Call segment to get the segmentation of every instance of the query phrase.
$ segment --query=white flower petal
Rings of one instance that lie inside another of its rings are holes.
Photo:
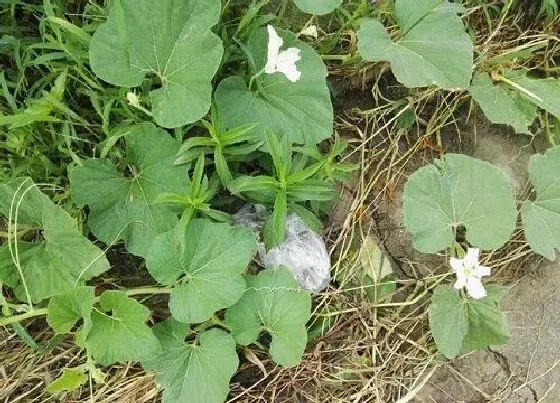
[[[452,257],[449,262],[451,267],[456,273],[459,272],[459,271],[464,272],[464,261],[463,259],[459,259]]]
[[[491,270],[489,267],[483,266],[479,266],[475,268],[475,272],[476,276],[480,277],[484,276],[488,276],[491,274]]]
[[[475,277],[468,277],[467,280],[466,288],[469,295],[473,298],[478,299],[482,298],[486,296],[486,292],[482,283],[480,279]]]
[[[459,289],[461,289],[466,286],[466,280],[467,280],[465,276],[457,276],[457,279],[454,285],[454,288]]]
[[[269,35],[267,54],[267,62],[265,66],[265,73],[271,74],[277,71],[276,69],[278,60],[279,52],[283,42],[282,38],[279,36],[273,26],[267,24],[268,37]]]
[[[464,259],[466,268],[467,267],[475,267],[479,265],[479,260],[480,250],[477,248],[469,248],[466,255]]]
[[[276,71],[283,73],[290,81],[295,82],[299,80],[301,76],[301,72],[297,70],[297,67],[295,63],[301,59],[300,49],[294,48],[290,48],[280,52],[278,55]]]

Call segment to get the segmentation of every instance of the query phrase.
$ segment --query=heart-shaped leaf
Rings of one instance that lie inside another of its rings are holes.
[[[245,282],[242,275],[245,271],[256,249],[256,238],[249,230],[203,219],[192,219],[183,231],[179,229],[162,234],[154,239],[146,260],[147,267],[153,277],[161,284],[172,285],[180,278],[180,283],[173,289],[170,299],[170,309],[174,318],[185,323],[199,323],[208,319],[218,310],[231,306],[239,300],[245,288]]]
[[[142,363],[145,369],[156,371],[158,381],[163,389],[163,402],[170,403],[191,401],[193,402],[220,403],[226,400],[229,389],[229,381],[235,373],[239,363],[234,340],[229,334],[221,330],[213,329],[205,331],[199,335],[197,343],[188,343],[184,341],[190,326],[170,319],[165,322],[159,324],[154,327],[154,332],[162,345],[163,353],[154,359]]]
[[[448,154],[432,164],[421,168],[409,177],[404,192],[404,224],[414,235],[414,247],[421,252],[432,253],[451,247],[455,239],[457,229],[464,225],[467,240],[474,246],[483,249],[494,249],[503,245],[509,238],[515,227],[517,212],[510,184],[504,174],[497,168],[486,162],[464,155]]]
[[[74,219],[42,193],[30,178],[17,178],[0,185],[0,213],[10,220],[16,231],[27,228],[35,233],[35,241],[13,243],[11,252],[7,243],[0,250],[0,280],[15,288],[16,297],[24,302],[30,298],[34,303],[64,292],[108,270],[109,264],[102,251],[83,236]],[[21,268],[21,274],[16,266]]]
[[[145,323],[150,315],[149,309],[120,291],[106,291],[100,296],[99,301],[100,308],[93,310],[91,317],[92,327],[86,337],[86,344],[88,351],[96,361],[103,365],[109,365],[117,362],[142,361],[154,358],[161,352],[161,345],[150,328]]]
[[[537,154],[532,156],[529,163],[529,176],[537,194],[535,201],[525,200],[522,205],[521,212],[525,236],[533,250],[550,260],[556,260],[555,249],[560,250],[560,145],[547,150],[544,155]]]
[[[342,0],[294,0],[294,2],[299,9],[307,13],[317,15],[322,15],[327,14],[333,11],[337,8],[342,4]]]
[[[146,74],[154,74],[161,82],[161,87],[151,91],[152,113],[157,123],[165,127],[176,127],[199,120],[209,110],[212,90],[211,80],[220,65],[223,49],[220,39],[209,29],[218,22],[221,10],[221,2],[217,0],[198,1],[194,0],[184,0],[179,2],[172,0],[114,0],[112,4],[107,22],[99,26],[91,40],[90,47],[90,63],[95,74],[104,80],[121,87],[132,87],[141,86]]]
[[[299,288],[294,278],[286,268],[262,270],[257,276],[246,275],[247,290],[237,304],[229,308],[226,312],[226,321],[237,343],[247,345],[256,341],[261,331],[266,330],[272,337],[270,348],[270,353],[274,361],[286,367],[295,366],[300,362],[306,346],[307,334],[305,325],[311,315],[311,298],[309,293]]]
[[[89,159],[80,166],[70,166],[69,171],[72,199],[79,205],[88,205],[90,209],[88,224],[93,234],[102,241],[111,244],[122,238],[128,251],[139,256],[144,256],[153,240],[158,234],[171,230],[178,220],[177,215],[169,206],[155,202],[162,193],[183,193],[187,187],[186,167],[174,166],[174,159],[180,145],[164,131],[149,123],[133,126],[126,137],[128,149],[126,174],[118,172],[117,167],[107,159]]]
[[[333,129],[333,110],[325,78],[327,74],[325,66],[321,59],[310,46],[298,40],[294,34],[286,31],[279,32],[284,41],[283,49],[294,47],[301,50],[301,60],[295,63],[301,74],[301,79],[296,82],[290,82],[282,73],[264,74],[256,80],[256,88],[248,89],[245,79],[238,77],[230,77],[220,82],[215,95],[218,106],[223,115],[226,127],[235,127],[250,123],[258,124],[254,130],[263,135],[268,132],[287,135],[293,143],[304,144],[314,144],[331,136]],[[247,49],[251,56],[250,63],[253,67],[254,73],[263,69],[266,63],[268,38],[266,31],[263,27],[255,31],[248,40]]]
[[[434,85],[444,89],[468,88],[471,79],[473,60],[473,45],[458,14],[464,13],[464,7],[458,4],[450,3],[445,0],[395,0],[395,17],[400,30],[399,40],[393,41],[383,25],[374,19],[363,23],[358,32],[358,50],[365,59],[373,61],[389,61],[396,78],[407,87],[420,87]]]

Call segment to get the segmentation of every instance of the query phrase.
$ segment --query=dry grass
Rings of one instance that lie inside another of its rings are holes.
[[[332,76],[349,77],[365,89],[372,88],[372,110],[350,109],[338,117],[337,131],[351,143],[352,151],[348,158],[361,164],[360,174],[341,193],[345,202],[334,215],[340,218],[326,235],[333,259],[333,269],[338,283],[314,299],[316,318],[331,317],[331,327],[309,347],[302,364],[292,369],[281,368],[269,360],[264,352],[256,350],[241,352],[246,356],[231,386],[230,402],[409,402],[442,362],[436,356],[427,325],[427,307],[431,289],[448,277],[444,255],[432,259],[428,272],[411,256],[400,263],[412,269],[410,273],[397,273],[396,288],[391,303],[370,303],[364,296],[364,289],[356,278],[357,247],[365,236],[372,236],[383,245],[392,230],[401,228],[399,197],[408,174],[445,151],[461,146],[459,116],[470,110],[467,95],[461,92],[442,92],[431,89],[412,92],[407,104],[391,100],[390,88],[380,83],[387,79],[386,69],[379,65],[374,68],[331,69]],[[102,385],[91,384],[74,393],[56,398],[43,390],[63,367],[84,363],[84,353],[65,340],[46,354],[33,351],[10,332],[0,330],[0,402],[146,402],[157,401],[158,395],[153,376],[134,366],[115,366],[107,373],[107,382]],[[526,65],[543,69],[557,69],[560,40],[553,34],[558,20],[546,26],[527,27],[522,14],[508,15],[492,26],[486,25],[482,7],[471,7],[467,17],[477,33],[476,49],[488,58],[537,45],[541,46],[530,59],[515,61],[516,65]],[[486,256],[486,263],[494,268],[495,280],[509,284],[523,274],[523,268],[532,256],[519,230],[504,248]],[[413,109],[418,117],[418,125],[409,131],[398,130],[397,119],[408,109]],[[48,341],[53,335],[44,332],[33,335],[39,343]],[[351,47],[354,36],[348,35]]]

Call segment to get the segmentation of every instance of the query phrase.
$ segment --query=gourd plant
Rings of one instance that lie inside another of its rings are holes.
[[[483,288],[481,277],[490,275],[490,269],[479,264],[479,250],[493,250],[505,244],[516,227],[518,209],[508,180],[499,169],[486,162],[463,155],[446,154],[429,165],[421,168],[408,178],[404,193],[404,225],[412,232],[414,248],[425,253],[438,253],[444,251],[450,258],[449,264],[457,277],[455,288],[445,285],[435,286],[429,311],[429,324],[438,350],[450,359],[465,352],[507,342],[509,335],[503,313],[499,310],[499,302],[508,288],[492,285]],[[395,0],[391,18],[397,29],[389,32],[380,20],[363,21],[358,32],[358,49],[364,60],[389,62],[394,76],[407,87],[420,87],[434,85],[444,90],[466,91],[479,106],[491,122],[510,125],[519,133],[528,133],[540,110],[544,112],[545,127],[549,125],[549,118],[556,119],[556,126],[560,121],[560,80],[552,77],[542,78],[534,76],[531,71],[517,66],[516,61],[532,49],[521,49],[513,55],[497,56],[486,60],[482,51],[473,67],[473,44],[459,16],[466,11],[462,5],[442,0]],[[536,192],[535,200],[521,200],[521,216],[526,239],[533,251],[553,260],[560,248],[558,204],[560,169],[560,147],[553,147],[543,155],[533,155],[529,165],[529,175]],[[549,136],[551,143],[555,144],[554,136]]]
[[[269,352],[273,361],[286,367],[299,364],[307,342],[306,324],[311,314],[311,294],[299,287],[288,268],[260,269],[251,262],[257,247],[256,233],[230,223],[236,194],[266,204],[274,210],[263,233],[269,247],[282,242],[286,211],[295,211],[307,221],[320,222],[309,201],[324,203],[334,199],[334,182],[354,168],[338,161],[345,148],[337,141],[332,152],[322,157],[315,145],[333,135],[333,110],[326,82],[326,69],[319,55],[290,31],[261,26],[258,12],[268,1],[252,2],[249,13],[239,21],[220,0],[114,0],[106,10],[106,19],[97,26],[89,43],[89,65],[94,74],[109,85],[122,88],[129,105],[142,112],[144,119],[123,127],[103,144],[101,156],[74,156],[74,163],[68,166],[69,192],[60,198],[60,189],[19,176],[0,184],[0,212],[7,224],[7,243],[0,247],[0,288],[11,291],[1,298],[0,326],[16,325],[31,318],[43,316],[58,335],[70,335],[84,352],[85,363],[66,369],[48,388],[53,393],[75,389],[90,379],[102,383],[102,367],[119,362],[140,362],[145,369],[155,371],[165,401],[221,402],[228,396],[229,383],[239,364],[237,349],[254,344]],[[103,286],[103,274],[111,268],[104,252],[119,242],[130,254],[143,258],[151,280],[143,287]],[[169,299],[169,315],[155,317],[144,302],[156,294]],[[317,10],[314,2],[296,1],[297,5],[311,12],[326,13],[340,4],[339,0]],[[268,160],[275,166],[270,173],[260,173]],[[270,334],[270,343],[260,337],[262,332]],[[67,200],[66,206],[53,203],[59,199]],[[81,223],[74,217],[88,217]]]

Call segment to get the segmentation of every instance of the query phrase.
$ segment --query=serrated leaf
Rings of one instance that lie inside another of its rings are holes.
[[[70,166],[69,171],[72,199],[79,205],[88,205],[90,210],[88,218],[88,225],[94,235],[105,243],[112,244],[120,239],[124,240],[127,250],[135,255],[144,256],[153,240],[158,234],[171,230],[178,221],[177,214],[167,205],[155,202],[162,193],[183,193],[187,186],[185,167],[175,166],[173,163],[180,144],[174,140],[163,130],[148,123],[131,127],[126,137],[128,154],[127,159],[129,176],[119,172],[114,164],[106,159],[89,159],[80,166]]]
[[[520,95],[518,91],[509,89],[502,85],[494,85],[491,79],[487,73],[477,73],[469,89],[469,93],[482,109],[485,115],[492,123],[499,124],[506,124],[512,126],[517,133],[530,134],[529,127],[536,118],[536,109],[535,105]]]
[[[32,301],[37,302],[64,292],[108,270],[109,264],[102,251],[83,236],[74,219],[39,190],[30,178],[17,178],[0,185],[0,213],[9,219],[12,210],[12,225],[17,218],[18,231],[23,227],[33,228],[36,232],[36,240],[32,242],[19,242],[17,254],[13,243],[14,256],[19,256],[19,264]],[[14,287],[16,295],[22,302],[27,300],[26,291],[7,245],[0,249],[0,272],[1,280]]]
[[[99,308],[94,310],[91,315],[92,327],[86,338],[86,344],[88,351],[96,361],[103,365],[109,365],[116,362],[143,361],[156,357],[161,351],[160,343],[146,323],[150,315],[149,309],[135,300],[127,296],[125,292],[115,291],[106,291],[99,298]]]
[[[199,335],[197,343],[188,343],[184,341],[189,329],[188,325],[171,319],[159,324],[154,327],[154,332],[160,341],[164,352],[156,358],[142,363],[145,369],[156,371],[158,382],[163,386],[163,401],[171,403],[187,401],[211,403],[220,403],[226,400],[229,390],[229,381],[235,373],[239,363],[234,340],[229,334],[221,330],[213,329],[205,331]]]
[[[174,318],[184,323],[199,323],[208,319],[218,310],[231,306],[239,300],[245,289],[245,282],[242,275],[245,271],[256,249],[256,240],[254,235],[246,229],[202,219],[193,219],[182,232],[170,231],[157,237],[149,251],[146,262],[150,274],[160,283],[166,285],[175,284],[178,279],[180,283],[173,289],[170,299],[170,309]]]
[[[389,61],[396,78],[407,87],[420,87],[434,85],[444,89],[467,88],[471,80],[473,59],[473,45],[458,14],[464,13],[464,7],[444,0],[395,0],[395,15],[400,31],[400,39],[393,41],[383,25],[374,19],[363,23],[358,32],[358,50],[365,59],[373,61]]]
[[[99,26],[91,40],[90,47],[90,64],[96,75],[108,82],[123,87],[134,87],[142,85],[146,74],[154,73],[161,80],[161,87],[151,91],[152,114],[159,125],[166,127],[176,127],[197,121],[207,112],[210,106],[212,88],[211,80],[220,65],[223,49],[220,39],[209,29],[218,22],[221,10],[221,3],[217,0],[210,0],[202,2],[195,0],[184,0],[179,2],[172,0],[117,0],[112,3],[107,22]]]
[[[47,387],[47,391],[51,393],[56,393],[66,391],[71,391],[76,389],[88,381],[88,376],[84,373],[84,369],[74,368],[64,368],[60,376]]]
[[[501,311],[499,305],[500,300],[507,291],[507,287],[495,286],[486,286],[487,297],[480,299],[469,299],[467,305],[467,314],[469,326],[469,330],[464,339],[461,351],[466,352],[485,348],[492,345],[501,345],[507,343],[510,337],[506,322],[505,316]]]
[[[439,286],[435,288],[428,311],[430,329],[438,350],[448,358],[452,359],[459,354],[464,339],[469,329],[466,301],[460,297],[458,291],[448,286]]]
[[[50,299],[48,307],[48,312],[47,321],[49,325],[56,333],[61,334],[68,333],[77,322],[82,318],[88,322],[88,330],[91,323],[90,319],[95,297],[95,289],[92,287],[77,287],[66,292],[55,296]]]
[[[510,184],[501,171],[487,162],[464,155],[454,154],[447,154],[443,158],[435,160],[433,165],[424,166],[410,176],[404,190],[404,225],[414,234],[413,245],[420,252],[431,253],[450,247],[455,239],[455,231],[461,225],[465,227],[467,240],[475,247],[483,249],[494,249],[503,245],[509,238],[515,227],[517,212]]]
[[[298,40],[294,34],[287,31],[278,31],[284,42],[283,49],[294,47],[301,49],[301,60],[296,63],[297,69],[302,72],[301,79],[294,83],[290,82],[282,73],[264,74],[256,80],[258,89],[248,89],[245,80],[240,77],[230,77],[220,82],[215,95],[218,107],[223,114],[225,125],[230,128],[249,123],[256,123],[255,132],[264,134],[270,132],[288,136],[292,143],[305,144],[314,144],[331,136],[333,131],[333,110],[325,78],[327,74],[325,66],[321,59],[310,46]],[[247,46],[255,72],[263,69],[266,63],[268,39],[265,28],[255,30],[248,40]]]
[[[555,249],[560,250],[560,145],[547,150],[544,155],[536,154],[531,157],[529,164],[529,176],[537,194],[535,201],[525,200],[522,205],[521,212],[525,236],[533,250],[550,260],[556,260]]]
[[[327,14],[333,11],[337,8],[342,4],[342,0],[294,0],[294,2],[298,8],[302,11],[306,13],[317,15],[322,15]]]
[[[229,308],[226,312],[226,321],[237,343],[243,345],[247,345],[257,341],[261,331],[265,330],[273,337],[270,346],[270,353],[274,361],[286,367],[295,366],[300,362],[306,346],[307,336],[305,325],[311,314],[311,298],[309,293],[299,288],[295,280],[287,268],[262,270],[257,276],[246,275],[247,289],[237,304]]]

